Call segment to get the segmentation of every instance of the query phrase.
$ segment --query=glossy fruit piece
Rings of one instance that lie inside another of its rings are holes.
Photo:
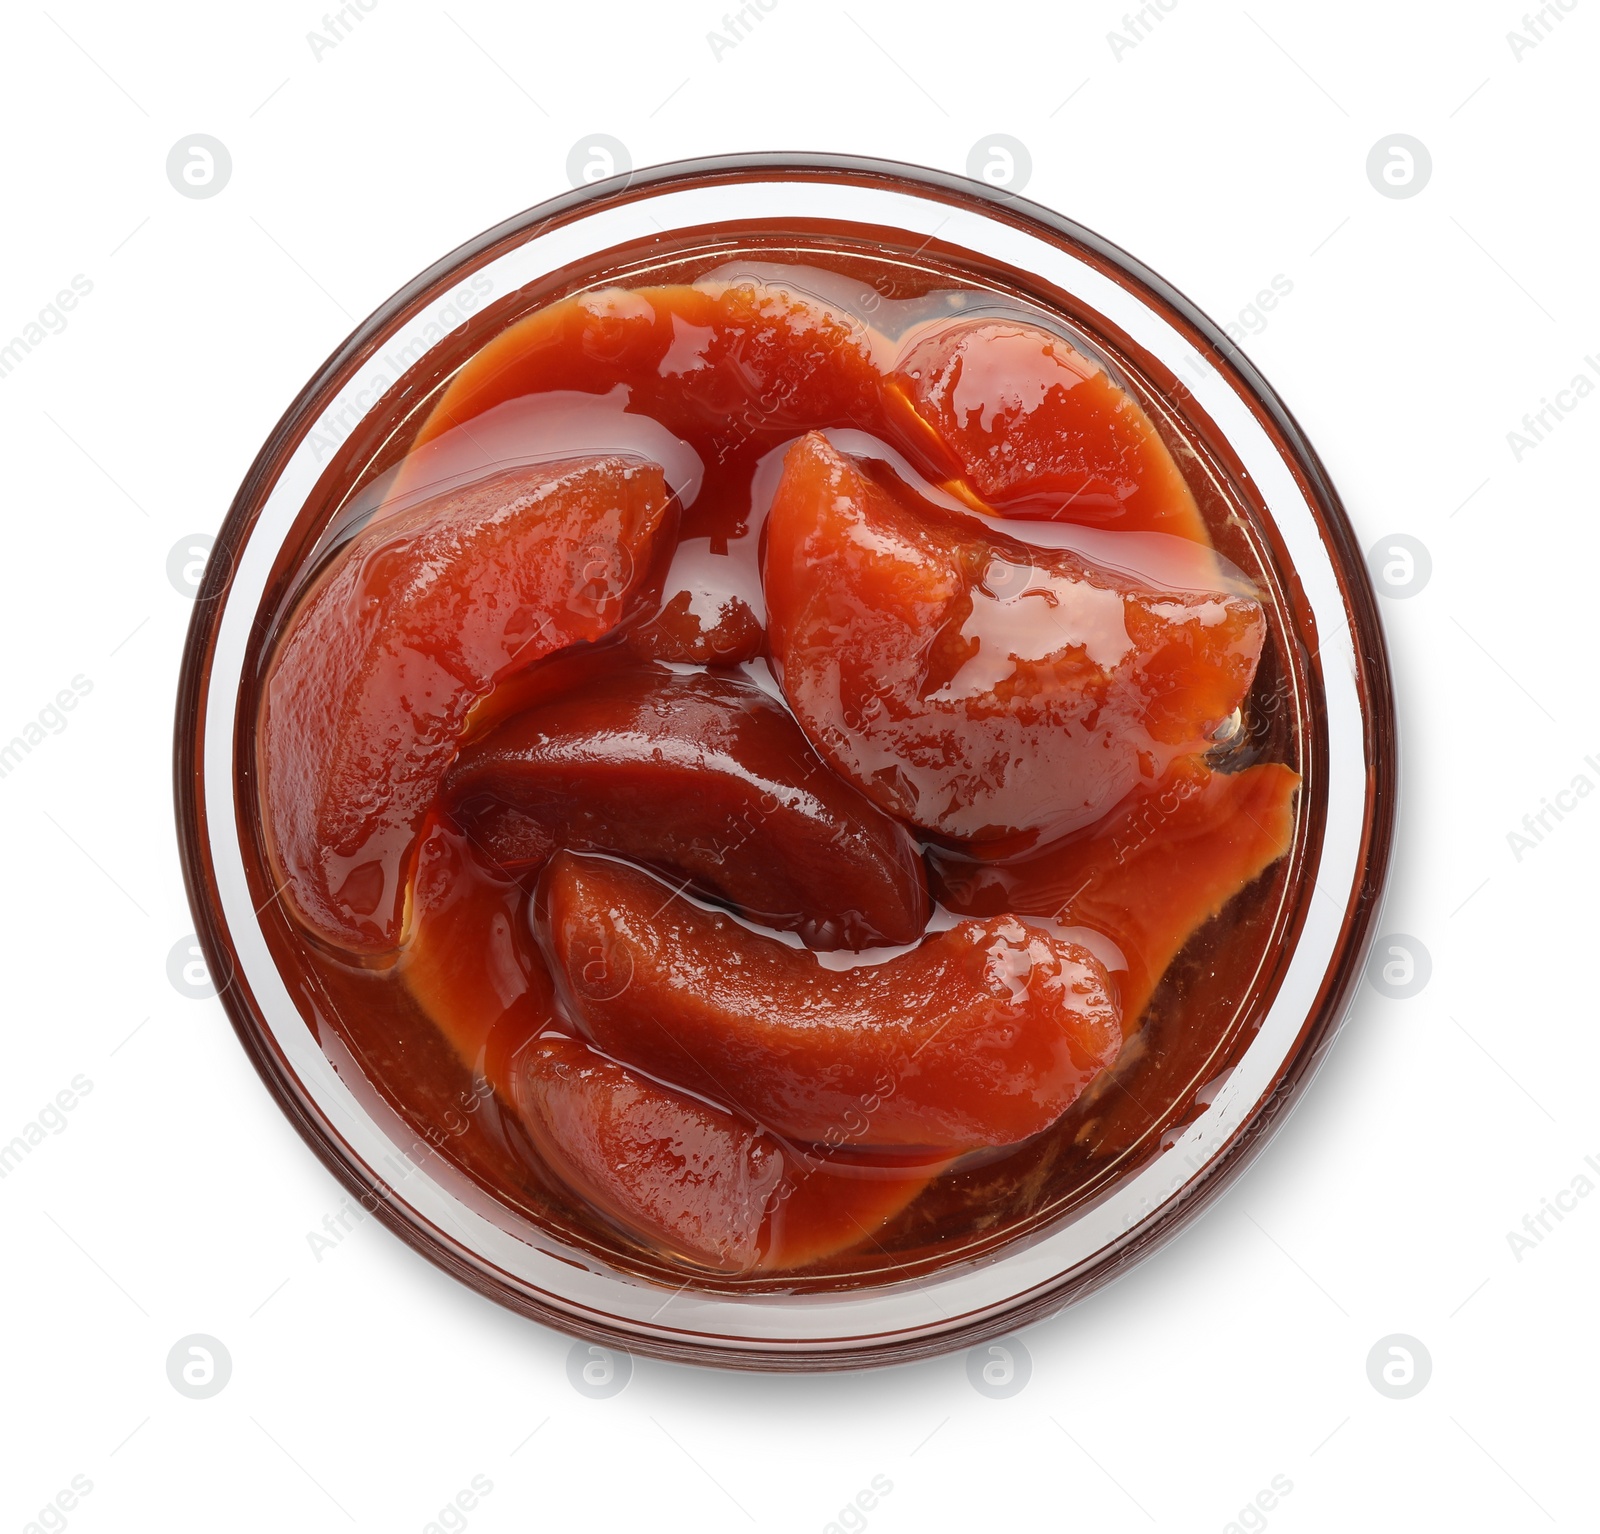
[[[822,1158],[786,1147],[786,1176],[771,1213],[761,1271],[780,1272],[802,1269],[864,1245],[876,1245],[875,1232],[905,1209],[950,1163],[950,1158],[921,1156],[907,1166],[877,1163],[864,1156],[849,1158],[839,1155]]]
[[[438,826],[423,841],[412,899],[412,927],[398,970],[408,989],[476,1077],[485,1079],[527,1130],[547,1170],[576,1194],[639,1240],[701,1266],[741,1272],[757,1260],[759,1235],[783,1169],[780,1147],[732,1116],[644,1078],[553,1032],[562,1026],[542,962],[525,935],[522,889],[480,867],[454,832]]]
[[[396,973],[475,1079],[487,1082],[502,1103],[524,1122],[526,1103],[519,1099],[515,1072],[531,1041],[565,1026],[555,1007],[552,984],[526,929],[526,895],[520,887],[483,866],[457,834],[441,824],[425,833],[410,896],[409,934]],[[814,1264],[860,1244],[913,1200],[948,1162],[920,1158],[912,1164],[878,1164],[833,1155],[806,1157],[784,1152],[785,1179],[770,1204],[756,1259],[760,1271],[777,1271]],[[661,1177],[654,1178],[656,1221],[627,1223],[614,1213],[638,1203],[643,1191],[633,1181],[631,1160],[608,1165],[589,1162],[580,1187],[563,1169],[573,1156],[555,1149],[546,1160],[546,1169],[622,1224],[637,1239],[658,1244],[662,1221],[679,1233],[706,1217],[706,1205],[691,1182],[675,1209]],[[659,1098],[657,1127],[663,1138],[706,1106],[632,1071],[621,1080],[635,1105],[634,1124],[651,1123],[651,1102]],[[720,1175],[720,1185],[729,1186],[739,1173],[736,1159]],[[577,1135],[577,1145],[594,1144],[595,1130]],[[597,1106],[596,1123],[605,1122],[604,1102]],[[731,1147],[748,1143],[735,1133],[729,1136]],[[763,1156],[781,1149],[772,1141]],[[530,1133],[549,1122],[542,1117]]]
[[[972,915],[1009,911],[1094,929],[1112,939],[1123,951],[1129,967],[1118,979],[1125,1029],[1132,1032],[1166,970],[1196,930],[1290,850],[1300,776],[1282,764],[1260,764],[1232,774],[1214,772],[1196,757],[1174,763],[1159,783],[1140,790],[1089,833],[1011,864],[987,865],[933,852],[935,893],[952,909]]]
[[[962,923],[893,958],[840,969],[681,898],[646,873],[612,861],[561,853],[547,867],[539,892],[539,931],[564,997],[587,1036],[609,1055],[737,1108],[781,1136],[828,1146],[928,1146],[953,1152],[1019,1141],[1049,1126],[1117,1055],[1121,1029],[1105,971],[1090,953],[1008,916]]]
[[[597,678],[583,689],[517,715],[465,748],[443,782],[444,801],[477,849],[493,863],[518,874],[539,868],[557,848],[617,853],[657,869],[712,899],[726,902],[763,924],[797,932],[813,947],[857,947],[911,942],[922,933],[930,912],[919,850],[904,829],[828,770],[782,705],[749,680],[637,664]]]
[[[1143,781],[1153,781],[1173,758],[1205,749],[1250,687],[1266,632],[1261,606],[1249,596],[1156,588],[1062,550],[1030,549],[877,483],[815,432],[790,449],[766,525],[765,583],[770,648],[787,699],[821,756],[883,809],[938,835],[967,842],[1059,835],[1091,825]]]
[[[835,1165],[788,1154],[777,1140],[736,1115],[628,1069],[579,1041],[548,1033],[521,1050],[512,1068],[512,1100],[543,1161],[576,1193],[634,1238],[683,1262],[729,1274],[787,1271],[808,1266],[860,1245],[923,1190],[944,1161],[909,1168]]]
[[[527,931],[527,893],[514,882],[482,864],[461,836],[446,825],[433,825],[424,835],[408,900],[407,938],[395,969],[400,980],[475,1077],[486,1078],[509,1103],[509,1060],[512,1050],[559,1022],[550,976]]]
[[[785,1169],[778,1143],[730,1113],[647,1080],[577,1041],[547,1034],[531,1042],[519,1055],[512,1072],[512,1100],[542,1159],[569,1186],[624,1229],[681,1260],[720,1272],[748,1272],[760,1260],[762,1231]]]
[[[445,494],[373,525],[342,548],[294,614],[271,662],[260,723],[259,757],[264,826],[273,868],[293,909],[316,936],[347,950],[374,954],[392,950],[399,940],[402,898],[416,841],[470,708],[498,679],[568,645],[597,639],[615,627],[644,578],[670,506],[659,467],[621,458],[593,458],[513,470]]]
[[[630,409],[651,417],[681,435],[702,439],[702,456],[723,457],[753,438],[776,443],[810,426],[865,424],[879,414],[880,376],[873,361],[871,337],[859,320],[819,299],[756,281],[600,289],[559,301],[524,318],[488,342],[454,377],[418,434],[414,448],[512,398],[558,389],[601,394],[621,384],[631,388]]]
[[[1058,520],[1117,530],[1174,534],[1208,546],[1210,539],[1194,499],[1173,456],[1138,401],[1110,379],[1103,365],[1044,328],[1012,320],[967,318],[914,334],[889,378],[888,392],[908,444],[976,506],[1006,516]]]

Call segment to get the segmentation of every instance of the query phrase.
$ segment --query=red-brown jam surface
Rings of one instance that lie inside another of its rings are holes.
[[[348,443],[319,486],[320,520],[286,589],[255,716],[255,788],[270,941],[329,1057],[358,1093],[413,1132],[410,1154],[515,1232],[672,1285],[822,1287],[904,1276],[985,1251],[1110,1188],[1201,1111],[1243,1045],[1281,911],[1300,780],[1286,643],[1269,562],[1218,473],[1156,390],[1056,314],[966,273],[817,239],[813,248],[750,248],[621,264],[606,280],[487,313],[434,354],[379,435]]]

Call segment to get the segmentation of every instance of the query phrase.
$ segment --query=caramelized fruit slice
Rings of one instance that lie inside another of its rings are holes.
[[[880,382],[868,334],[859,320],[819,299],[755,281],[593,290],[556,302],[511,325],[480,349],[451,381],[419,433],[412,450],[499,404],[524,395],[555,390],[603,393],[622,383],[632,387],[631,408],[692,439],[711,432],[723,450],[753,438],[777,443],[813,425],[867,425],[878,418]]]
[[[264,826],[274,871],[300,920],[317,936],[346,950],[371,953],[389,951],[397,943],[408,862],[471,705],[501,677],[567,645],[598,639],[617,624],[646,570],[669,504],[660,468],[613,456],[516,469],[451,492],[378,522],[342,548],[290,621],[267,677],[259,746]]]
[[[512,1068],[512,1099],[542,1159],[569,1187],[630,1235],[686,1263],[730,1274],[784,1271],[809,1266],[870,1240],[874,1231],[907,1206],[947,1162],[909,1169],[862,1167],[846,1169],[787,1154],[778,1141],[730,1112],[652,1080],[569,1038],[546,1033],[521,1050]]]
[[[663,583],[660,616],[633,632],[640,653],[665,661],[733,665],[760,653],[759,580],[745,580],[738,551],[749,535],[750,478],[759,457],[811,426],[855,426],[882,431],[881,377],[874,360],[874,334],[843,306],[769,282],[746,278],[698,284],[603,289],[574,295],[529,314],[488,341],[452,378],[420,429],[389,496],[394,505],[416,490],[464,453],[469,462],[489,452],[478,443],[479,418],[540,396],[561,395],[566,409],[579,400],[604,398],[655,432],[670,432],[703,473],[684,480],[686,533]],[[650,456],[671,458],[663,446]]]
[[[790,449],[767,522],[765,572],[770,644],[783,689],[801,725],[826,760],[888,812],[950,839],[986,841],[1032,833],[1062,835],[1091,824],[1175,757],[1204,749],[1249,689],[1265,635],[1261,607],[1247,596],[1155,588],[1089,563],[1070,551],[1030,549],[916,509],[869,478],[815,432]]]
[[[1215,773],[1197,758],[1175,762],[1159,783],[1141,789],[1090,832],[1010,864],[985,865],[935,851],[932,856],[936,894],[954,910],[973,916],[1006,910],[1098,930],[1117,942],[1129,964],[1119,986],[1125,1030],[1132,1033],[1163,974],[1193,933],[1290,849],[1299,776],[1285,765],[1263,763],[1234,774]]]
[[[961,923],[890,959],[841,969],[683,900],[646,873],[611,861],[562,853],[548,864],[540,892],[540,932],[574,1016],[597,1048],[652,1074],[736,1107],[780,1136],[829,1145],[926,1146],[956,1151],[1020,1141],[1051,1125],[1116,1055],[1122,1035],[1106,972],[1089,952],[1007,916]]]
[[[1118,530],[1170,533],[1207,545],[1211,542],[1194,499],[1172,455],[1139,403],[1110,379],[1102,365],[1044,328],[1007,319],[956,320],[914,337],[890,376],[886,390],[914,450],[955,482],[950,487],[979,508],[1003,515],[1065,521]]]
[[[436,825],[422,843],[412,895],[411,931],[398,967],[403,982],[475,1077],[485,1079],[533,1136],[552,1133],[546,1115],[529,1124],[529,1102],[518,1090],[516,1072],[531,1041],[561,1027],[545,967],[525,931],[523,890],[479,865],[453,832]],[[785,1153],[786,1177],[770,1204],[756,1264],[764,1272],[814,1265],[860,1244],[909,1204],[948,1163],[883,1164]],[[659,1244],[662,1223],[678,1234],[668,1248],[680,1253],[684,1230],[707,1230],[708,1204],[695,1179],[686,1175],[675,1203],[662,1156],[644,1159],[650,1179],[641,1187],[630,1161],[584,1163],[579,1173],[571,1169],[577,1152],[556,1149],[545,1156],[546,1169],[648,1244]],[[670,1144],[674,1127],[709,1107],[614,1064],[633,1108],[630,1120],[635,1129],[656,1124],[659,1139]],[[598,1103],[593,1125],[574,1134],[574,1147],[594,1147],[602,1136],[608,1110]],[[628,1223],[615,1212],[638,1205],[647,1190],[653,1193],[653,1221]],[[738,1157],[711,1169],[714,1185],[727,1189],[738,1179]],[[741,1132],[723,1137],[730,1150],[752,1143]],[[720,1261],[729,1258],[729,1227],[724,1223]],[[734,1241],[734,1253],[749,1251]]]
[[[465,748],[444,781],[445,801],[478,850],[501,867],[521,874],[542,865],[557,848],[616,853],[649,865],[767,925],[798,932],[814,948],[861,947],[912,942],[925,928],[929,910],[919,849],[903,829],[827,769],[786,710],[762,689],[742,679],[640,665],[596,679],[581,690],[515,716]]]
[[[946,1156],[931,1160],[924,1156],[911,1166],[876,1164],[866,1157],[821,1159],[790,1147],[786,1149],[787,1174],[774,1207],[761,1269],[774,1272],[801,1269],[869,1243],[876,1245],[875,1232],[906,1208],[951,1162]]]
[[[547,1034],[529,1043],[513,1065],[512,1098],[541,1158],[575,1191],[625,1229],[682,1260],[715,1270],[738,1273],[753,1269],[761,1255],[761,1233],[785,1170],[781,1149],[773,1140],[726,1111],[646,1079],[578,1042]]]
[[[408,936],[397,963],[397,975],[474,1076],[485,1077],[509,1103],[509,1053],[559,1021],[549,974],[526,928],[527,893],[508,878],[480,864],[457,833],[439,824],[427,831],[418,854],[408,913]]]

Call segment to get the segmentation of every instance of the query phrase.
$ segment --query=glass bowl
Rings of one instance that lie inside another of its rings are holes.
[[[175,781],[181,854],[199,939],[239,1038],[287,1116],[349,1191],[418,1251],[493,1300],[592,1342],[679,1360],[775,1371],[874,1365],[966,1347],[1051,1313],[1114,1278],[1177,1232],[1259,1151],[1314,1074],[1361,974],[1389,861],[1397,772],[1392,693],[1375,601],[1354,536],[1326,474],[1284,404],[1218,327],[1160,278],[1097,235],[1049,210],[965,178],[899,164],[834,156],[757,156],[697,159],[599,183],[550,201],[479,236],[419,276],[355,330],[292,403],[250,469],[221,529],[201,588],[183,660],[177,711]],[[1227,513],[1229,536],[1248,546],[1277,622],[1280,665],[1250,706],[1294,745],[1302,783],[1293,847],[1258,904],[1258,963],[1236,988],[1205,1073],[1154,1114],[1130,1155],[1024,1224],[932,1263],[888,1263],[848,1284],[678,1285],[616,1261],[506,1208],[395,1108],[330,1026],[325,1005],[280,971],[270,933],[283,916],[262,873],[253,771],[255,702],[269,645],[305,565],[371,508],[369,488],[449,378],[452,356],[554,296],[662,265],[714,265],[718,252],[816,239],[821,231],[867,249],[965,272],[1047,310],[1088,338],[1127,381]]]

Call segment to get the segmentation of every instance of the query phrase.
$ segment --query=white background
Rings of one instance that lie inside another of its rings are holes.
[[[478,1475],[494,1489],[445,1527],[824,1530],[876,1475],[893,1486],[854,1526],[911,1531],[1000,1527],[1202,1531],[1592,1527],[1600,1197],[1585,1196],[1519,1255],[1507,1235],[1600,1160],[1593,956],[1600,795],[1582,798],[1518,857],[1507,836],[1580,774],[1600,787],[1600,723],[1593,703],[1597,397],[1585,397],[1520,461],[1506,435],[1581,372],[1600,383],[1600,307],[1594,295],[1596,6],[1583,0],[1519,55],[1520,3],[1218,6],[1179,0],[1130,47],[1120,3],[994,8],[774,2],[732,47],[714,5],[435,8],[380,0],[332,48],[312,6],[58,5],[5,21],[0,346],[82,273],[93,291],[0,381],[5,520],[0,745],[81,676],[93,689],[0,783],[6,977],[0,1144],[25,1130],[77,1075],[93,1084],[0,1182],[0,1531],[21,1529],[79,1475],[93,1490],[42,1527],[112,1530],[422,1530]],[[592,1400],[568,1383],[569,1342],[467,1293],[368,1219],[318,1260],[308,1240],[342,1196],[262,1090],[215,1000],[189,1000],[168,981],[168,952],[192,931],[174,851],[169,773],[172,694],[191,601],[168,580],[168,551],[217,525],[257,447],[306,378],[364,314],[460,240],[566,187],[569,150],[599,132],[622,141],[638,164],[738,149],[835,149],[964,170],[974,145],[1004,132],[1030,150],[1029,195],[1109,235],[1226,322],[1280,275],[1293,289],[1244,343],[1307,427],[1343,493],[1364,547],[1404,532],[1432,555],[1427,585],[1383,604],[1400,692],[1406,797],[1384,930],[1420,939],[1434,967],[1420,995],[1392,1001],[1365,984],[1327,1068],[1269,1151],[1193,1229],[1108,1291],[1023,1334],[1032,1376],[1007,1400],[978,1393],[962,1356],[850,1377],[758,1378],[639,1361],[620,1395]],[[233,176],[213,199],[180,197],[164,171],[169,148],[198,132],[228,146]],[[192,1332],[221,1339],[233,1362],[225,1389],[194,1401],[167,1382],[167,1352]],[[1382,197],[1366,176],[1369,149],[1398,132],[1428,146],[1433,175],[1416,197]],[[1433,1361],[1425,1389],[1395,1401],[1368,1382],[1368,1351],[1394,1332],[1419,1340]],[[1240,1520],[1276,1476],[1293,1490]]]

